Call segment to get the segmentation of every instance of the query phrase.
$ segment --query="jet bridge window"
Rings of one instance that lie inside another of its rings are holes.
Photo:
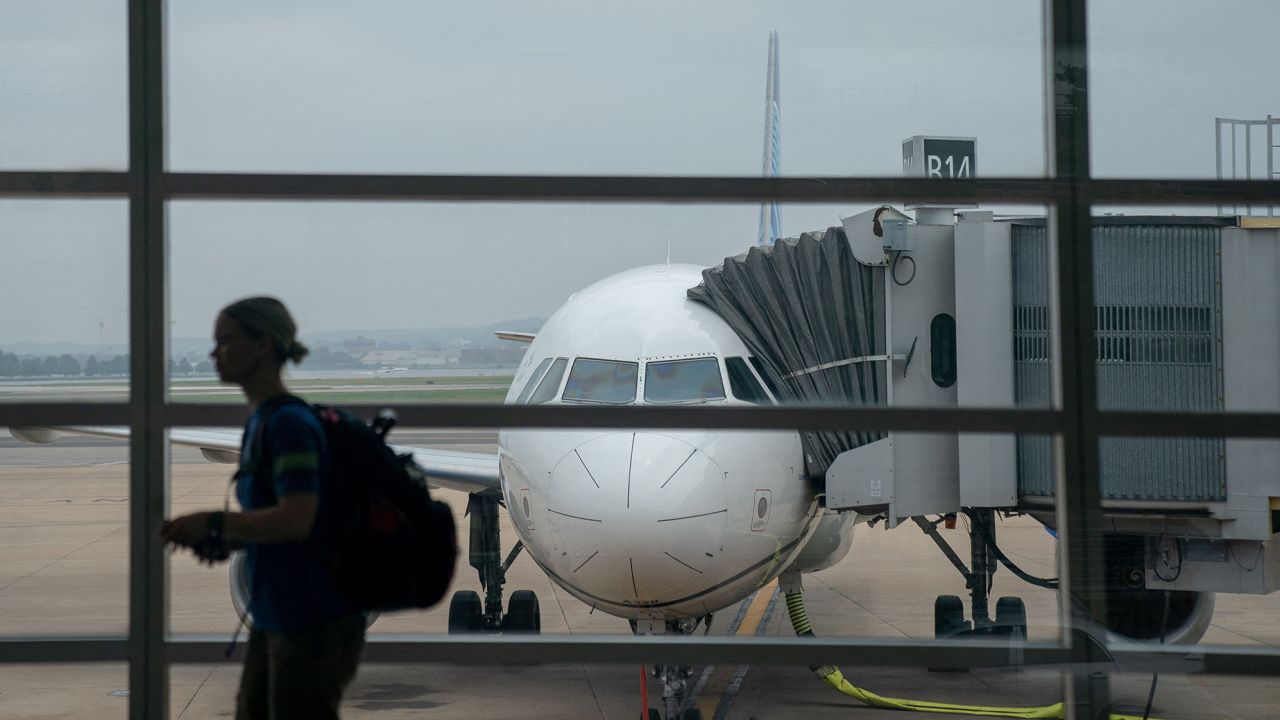
[[[529,399],[529,404],[539,404],[544,403],[554,398],[559,386],[568,362],[567,358],[560,357],[556,359],[542,380],[538,383],[537,388]]]
[[[739,357],[728,357],[725,362],[730,382],[731,392],[735,398],[757,405],[770,405],[770,400],[764,389],[751,372],[743,358]]]
[[[700,402],[710,400],[724,400],[725,394],[718,363],[715,356],[697,359],[653,362],[646,363],[644,398],[647,403],[677,403]]]
[[[517,398],[514,404],[524,404],[537,386],[543,374],[554,358],[545,358],[537,367],[531,375],[529,379]]]
[[[562,398],[565,401],[621,404],[633,402],[636,396],[638,369],[638,363],[584,358],[579,358],[574,361]]]

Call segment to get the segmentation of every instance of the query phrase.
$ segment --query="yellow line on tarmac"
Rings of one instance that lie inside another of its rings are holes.
[[[700,709],[707,720],[714,718],[736,669],[734,666],[716,666],[695,701],[695,706]],[[737,636],[755,636],[774,593],[777,583],[775,579],[759,589],[752,600],[735,634]]]

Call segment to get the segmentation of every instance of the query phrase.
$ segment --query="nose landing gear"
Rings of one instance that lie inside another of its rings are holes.
[[[652,665],[649,670],[652,676],[658,679],[662,689],[662,703],[665,709],[665,715],[656,708],[647,708],[646,713],[641,715],[642,720],[704,720],[701,709],[694,707],[686,707],[690,702],[689,679],[693,674],[693,667],[685,664],[663,664]],[[631,621],[632,631],[637,634],[661,634],[684,635],[693,634],[700,622],[705,622],[709,630],[711,615],[691,622],[687,619],[683,621],[669,621],[660,629],[654,627],[655,623]],[[642,696],[647,704],[647,684],[642,687]]]
[[[482,605],[479,594],[471,590],[455,591],[450,602],[448,628],[449,634],[460,634],[484,632],[540,633],[540,609],[536,594],[529,590],[517,590],[512,593],[506,613],[503,613],[503,590],[506,580],[505,573],[524,547],[518,541],[505,560],[501,560],[500,530],[498,518],[499,498],[489,493],[472,493],[469,497],[467,513],[470,517],[469,550],[469,562],[477,571],[485,597]]]

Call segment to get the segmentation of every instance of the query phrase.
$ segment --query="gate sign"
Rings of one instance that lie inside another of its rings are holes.
[[[903,140],[903,175],[907,177],[939,178],[946,179],[967,179],[976,177],[976,138],[967,137],[914,136]]]

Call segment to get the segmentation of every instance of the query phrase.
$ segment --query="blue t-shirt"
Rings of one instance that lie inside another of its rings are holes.
[[[241,444],[240,472],[236,484],[237,499],[245,511],[274,506],[280,496],[295,493],[319,494],[322,474],[328,466],[329,452],[322,427],[310,407],[300,402],[268,402],[256,409],[247,422]],[[245,547],[250,596],[248,610],[255,629],[280,632],[297,632],[356,612],[341,600],[321,563],[321,557],[309,540],[289,543],[250,543]],[[254,442],[264,413],[270,411],[259,449]],[[270,470],[270,477],[259,479],[260,470]],[[260,449],[266,460],[254,455]]]

